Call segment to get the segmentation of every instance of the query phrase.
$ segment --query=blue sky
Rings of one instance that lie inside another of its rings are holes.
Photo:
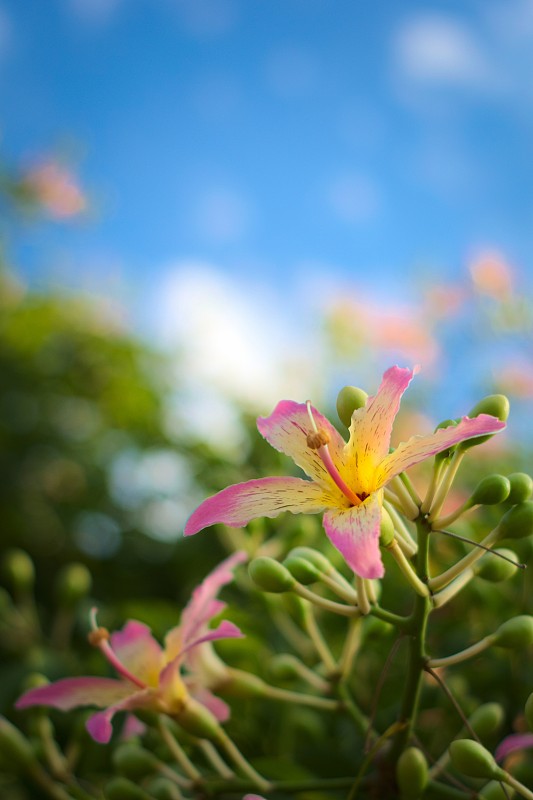
[[[86,221],[69,225],[36,225],[19,230],[11,243],[20,267],[32,280],[81,285],[117,293],[144,325],[160,318],[156,303],[183,274],[189,288],[191,273],[211,277],[223,303],[235,293],[238,307],[253,297],[252,315],[275,317],[278,341],[289,334],[301,300],[310,305],[333,285],[391,300],[410,297],[419,276],[457,279],[474,253],[487,247],[503,252],[525,277],[533,265],[533,0],[444,0],[440,2],[333,0],[0,0],[0,93],[2,153],[10,161],[23,161],[55,149],[69,153],[94,206]]]

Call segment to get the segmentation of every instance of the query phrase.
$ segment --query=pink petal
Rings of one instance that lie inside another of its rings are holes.
[[[16,708],[21,709],[36,705],[48,705],[66,711],[79,706],[94,705],[100,707],[105,707],[124,699],[137,692],[137,687],[123,681],[108,678],[90,677],[75,677],[60,680],[51,684],[31,689],[21,696],[15,704]]]
[[[147,725],[139,720],[134,714],[128,714],[125,720],[120,737],[122,741],[126,741],[131,738],[144,735],[147,730]]]
[[[384,458],[377,471],[377,485],[380,487],[386,484],[391,478],[412,466],[442,451],[455,444],[474,437],[486,434],[495,433],[505,428],[505,423],[490,415],[482,414],[474,418],[463,417],[457,425],[438,430],[431,435],[411,437],[407,442],[401,443],[395,451]]]
[[[203,705],[208,708],[208,709],[219,722],[224,722],[228,720],[230,716],[230,709],[227,703],[226,703],[208,690],[204,688],[197,688],[191,687],[191,694]]]
[[[144,683],[153,686],[157,686],[159,673],[164,664],[163,652],[161,647],[152,636],[149,626],[135,620],[129,620],[122,630],[114,632],[109,639],[111,647],[121,663],[135,676]]]
[[[223,620],[217,628],[209,630],[198,639],[190,641],[187,646],[182,648],[177,657],[181,659],[185,653],[203,643],[225,638],[242,638],[243,634],[237,626],[229,621]]]
[[[175,651],[169,657],[174,658],[181,646],[186,647],[190,641],[199,636],[207,627],[212,618],[218,614],[226,605],[220,601],[216,600],[216,596],[222,587],[233,580],[233,570],[237,565],[246,561],[247,555],[243,550],[233,554],[220,563],[193,592],[191,599],[188,604],[182,612],[180,626],[170,631],[166,638],[166,652],[168,658],[170,650]]]
[[[104,744],[108,743],[112,735],[112,720],[114,715],[119,711],[151,710],[158,711],[161,709],[158,701],[158,695],[151,689],[136,691],[130,696],[91,716],[86,724],[86,728],[93,739],[98,742]]]
[[[353,412],[350,428],[350,437],[346,450],[350,470],[352,474],[351,484],[355,492],[369,493],[378,488],[375,482],[375,470],[389,452],[393,422],[398,412],[401,398],[417,369],[413,370],[393,366],[385,372],[377,394],[369,399],[364,407]]]
[[[263,797],[255,794],[248,794],[244,796],[243,800],[266,800]]]
[[[313,431],[306,404],[301,404],[290,401],[281,401],[270,416],[264,418],[260,417],[257,421],[258,430],[269,443],[277,450],[291,457],[294,461],[308,476],[317,481],[337,496],[338,490],[334,485],[316,449],[311,449],[307,443],[307,435]],[[334,426],[323,416],[316,409],[312,408],[313,417],[318,428],[323,430],[329,435],[330,439],[328,446],[331,456],[341,475],[345,476],[344,457],[345,442]]]
[[[185,526],[184,535],[188,536],[216,523],[222,523],[234,527],[242,527],[252,519],[265,516],[272,518],[285,511],[296,513],[319,513],[326,507],[335,507],[339,503],[333,494],[326,491],[318,483],[291,477],[269,477],[250,481],[230,486],[204,501],[191,516]]]
[[[356,574],[363,578],[381,578],[384,572],[379,545],[379,540],[381,520],[381,493],[377,492],[373,494],[359,506],[355,506],[349,509],[329,511],[324,514],[323,522],[326,533],[333,545],[341,552],[347,563]]]
[[[518,734],[513,734],[507,737],[501,742],[496,750],[495,755],[496,761],[502,761],[510,754],[517,751],[528,748],[533,748],[533,733],[520,733]]]

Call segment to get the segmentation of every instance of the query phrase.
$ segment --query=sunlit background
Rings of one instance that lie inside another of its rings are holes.
[[[268,413],[279,398],[311,399],[331,409],[337,388],[348,381],[375,392],[383,370],[392,363],[422,366],[411,396],[428,430],[443,417],[463,415],[486,392],[509,392],[514,406],[509,435],[519,442],[528,438],[533,393],[531,283],[533,232],[533,2],[526,0],[420,2],[323,0],[0,0],[0,78],[4,261],[9,277],[3,291],[11,308],[51,296],[57,301],[54,338],[63,325],[75,327],[79,299],[89,303],[101,340],[129,335],[165,357],[157,377],[166,388],[157,437],[144,430],[143,447],[116,438],[99,444],[97,458],[106,463],[107,490],[157,539],[174,539],[203,490],[194,490],[180,447],[205,446],[239,466],[249,457],[250,434],[242,428],[242,414]],[[61,397],[56,386],[48,399],[55,426],[70,441],[84,441],[113,422],[87,399]],[[90,555],[116,552],[122,523],[89,507],[76,517],[77,544]],[[39,413],[17,387],[3,403],[9,417],[16,410],[20,430],[30,430]],[[36,330],[35,358],[51,347],[45,324],[21,313],[10,340],[20,349],[21,331]],[[51,495],[72,492],[83,480],[63,464],[45,478]],[[45,357],[47,374],[62,374],[73,393],[86,391],[83,379],[73,390],[69,357],[51,367]],[[112,397],[128,424],[126,382]]]

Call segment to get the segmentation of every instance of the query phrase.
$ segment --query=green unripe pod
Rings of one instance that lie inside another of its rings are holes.
[[[300,583],[306,585],[320,581],[321,577],[321,573],[309,560],[290,554],[283,562],[283,566],[287,568],[292,576]]]
[[[449,749],[450,758],[453,765],[456,769],[465,775],[478,778],[497,779],[503,771],[499,768],[490,752],[483,747],[480,743],[470,739],[458,739],[451,743]]]
[[[533,643],[533,617],[528,615],[520,615],[504,622],[497,630],[494,635],[493,643],[500,647],[512,649],[516,649],[526,647]]]
[[[4,557],[2,567],[6,579],[14,590],[18,592],[29,592],[33,587],[35,579],[35,571],[33,563],[28,554],[22,549],[14,548],[7,551]]]
[[[15,726],[3,717],[0,717],[0,751],[3,761],[15,773],[24,772],[30,768],[36,760],[34,754],[31,744]]]
[[[416,747],[409,747],[403,751],[398,760],[396,767],[396,778],[402,800],[418,800],[422,795],[429,781],[428,765],[425,757],[421,750]]]
[[[92,585],[92,578],[90,573],[86,566],[80,563],[73,563],[65,566],[60,572],[56,581],[56,591],[57,597],[61,605],[70,608],[74,607],[78,602],[90,593]]]
[[[501,548],[492,550],[492,553],[499,554],[505,558],[493,557],[490,553],[482,557],[475,568],[476,575],[482,579],[489,582],[496,583],[501,582],[510,578],[515,574],[518,568],[516,564],[508,560],[517,561],[517,556],[512,550],[505,548]]]
[[[382,508],[379,542],[381,546],[386,547],[391,545],[395,537],[395,530],[394,525],[390,516],[385,508]]]
[[[352,415],[354,411],[365,406],[368,398],[368,394],[359,388],[351,386],[345,386],[338,394],[336,405],[339,418],[344,425],[348,428],[350,427]]]
[[[113,765],[119,773],[135,781],[136,781],[157,770],[157,759],[150,753],[137,744],[129,743],[123,743],[116,748],[112,756]]]
[[[518,504],[529,500],[533,491],[533,479],[528,474],[520,472],[509,474],[508,478],[510,482],[510,492],[507,500],[512,504]]]
[[[303,546],[295,547],[289,552],[288,557],[295,557],[304,559],[308,561],[319,571],[328,574],[332,572],[334,568],[332,566],[329,560],[320,552],[312,548]]]
[[[507,499],[510,493],[511,487],[509,479],[502,475],[496,474],[484,477],[478,484],[474,490],[471,497],[471,503],[474,505],[493,505],[498,504]]]
[[[504,423],[507,419],[510,411],[510,406],[508,398],[505,395],[497,394],[487,396],[481,400],[472,408],[468,414],[471,419],[482,414],[486,414],[495,417]],[[460,450],[466,450],[473,446],[479,445],[491,438],[495,434],[487,434],[463,441],[456,446]]]
[[[527,537],[533,533],[533,501],[526,501],[512,507],[502,518],[499,523],[498,528],[499,534],[501,539],[512,538],[518,539]]]
[[[267,592],[276,593],[281,593],[290,591],[294,588],[296,581],[287,568],[272,558],[264,556],[261,556],[253,560],[249,565],[249,574],[258,587]]]
[[[106,800],[151,800],[151,796],[133,782],[123,777],[116,777],[107,783],[105,790],[105,796]]]
[[[488,738],[500,728],[504,719],[504,709],[499,703],[489,702],[480,706],[473,712],[469,718],[469,722],[471,727],[474,731],[481,739]]]
[[[528,698],[525,705],[525,715],[528,726],[531,731],[533,731],[533,693],[531,693]]]

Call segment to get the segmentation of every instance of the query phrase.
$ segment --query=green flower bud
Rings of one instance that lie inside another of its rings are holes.
[[[296,581],[286,567],[270,557],[261,556],[253,560],[249,565],[249,574],[258,587],[267,592],[276,593],[281,593],[291,591],[295,585]]]
[[[481,414],[486,414],[495,417],[501,421],[506,421],[509,415],[510,409],[509,399],[505,396],[500,394],[494,394],[486,397],[479,401],[470,411],[467,415],[471,418],[477,417]],[[479,445],[491,438],[495,434],[487,434],[466,440],[458,444],[457,448],[461,450],[466,450],[473,446]]]
[[[25,692],[31,689],[40,687],[49,684],[49,680],[45,676],[40,673],[32,673],[28,676],[27,676],[23,683],[23,691]]]
[[[142,789],[133,782],[123,777],[116,777],[107,783],[105,790],[105,796],[106,800],[151,800],[150,796]]]
[[[129,743],[123,743],[118,746],[113,753],[112,758],[113,764],[117,771],[123,775],[135,781],[136,781],[157,770],[157,759],[150,753],[137,744]]]
[[[311,562],[303,558],[289,554],[283,562],[283,566],[287,568],[292,576],[299,582],[305,585],[320,581],[321,574]]]
[[[234,668],[227,668],[227,673],[223,683],[223,688],[224,694],[239,697],[264,697],[268,692],[268,687],[262,679],[255,675],[246,671]]]
[[[269,675],[276,680],[292,680],[300,677],[300,673],[298,669],[298,661],[296,657],[290,654],[279,654],[272,658],[268,666]]]
[[[394,524],[393,523],[390,516],[385,508],[382,508],[380,531],[380,536],[379,541],[381,546],[386,547],[390,546],[394,540],[395,534]]]
[[[482,739],[489,737],[497,731],[502,725],[504,718],[504,710],[502,706],[495,702],[489,702],[480,706],[473,712],[469,718],[470,725],[477,735]]]
[[[512,507],[502,518],[499,523],[498,528],[499,534],[501,539],[514,538],[518,539],[527,537],[533,533],[533,501],[526,501]]]
[[[525,715],[528,726],[531,731],[533,731],[533,693],[531,693],[528,698],[525,705]]]
[[[183,797],[175,783],[166,778],[159,777],[150,781],[147,787],[150,797],[154,800],[176,800]]]
[[[520,615],[504,622],[497,630],[494,635],[494,644],[500,647],[512,649],[527,647],[533,643],[533,617],[528,615]]]
[[[362,407],[366,404],[368,398],[368,394],[359,388],[351,386],[345,386],[338,394],[336,405],[339,418],[344,425],[348,428],[350,427],[352,415],[354,411]]]
[[[509,474],[508,478],[510,482],[510,492],[507,500],[512,504],[517,504],[528,501],[533,491],[533,479],[528,474],[520,472]]]
[[[478,778],[497,779],[504,772],[498,766],[490,752],[479,743],[470,739],[459,739],[454,741],[450,744],[449,751],[452,764],[459,771],[465,775]]]
[[[510,789],[505,790],[503,787],[501,782],[497,781],[490,781],[479,793],[479,797],[485,800],[509,800],[510,795],[509,793]]]
[[[86,566],[80,563],[73,563],[65,566],[60,572],[56,580],[56,592],[60,604],[69,608],[73,607],[82,599],[88,595],[91,590],[92,582],[92,578],[90,573]]]
[[[420,798],[429,781],[428,765],[425,757],[421,750],[415,747],[409,747],[403,751],[398,760],[396,767],[396,778],[400,792],[401,797],[405,800],[416,800]]]
[[[2,565],[4,576],[12,588],[16,591],[28,592],[33,588],[35,577],[35,570],[32,560],[26,552],[18,548],[14,548],[7,551],[3,559]]]
[[[484,477],[478,484],[474,490],[471,497],[471,503],[474,505],[493,505],[501,503],[508,498],[511,487],[509,479],[500,474],[495,474]]]
[[[34,764],[35,760],[34,752],[30,743],[17,728],[4,717],[0,717],[0,752],[3,760],[15,773],[24,772]]]
[[[318,571],[328,574],[332,572],[334,568],[328,559],[320,552],[312,548],[303,546],[299,546],[291,550],[288,556],[293,556],[305,559],[315,566]]]
[[[436,454],[435,459],[436,462],[444,460],[450,457],[455,450],[458,445],[453,445],[453,446]],[[435,432],[440,429],[444,429],[458,424],[458,420],[451,419],[447,419],[439,423],[435,428]]]
[[[493,394],[483,398],[467,413],[470,418],[479,416],[481,414],[486,414],[495,417],[501,421],[507,421],[510,411],[510,404],[508,399],[505,395],[499,394]]]
[[[500,558],[489,553],[481,558],[475,568],[477,576],[488,582],[497,583],[511,578],[516,572],[519,567],[505,559],[517,560],[517,556],[512,550],[505,548],[498,548],[491,552],[501,554],[505,558]]]

